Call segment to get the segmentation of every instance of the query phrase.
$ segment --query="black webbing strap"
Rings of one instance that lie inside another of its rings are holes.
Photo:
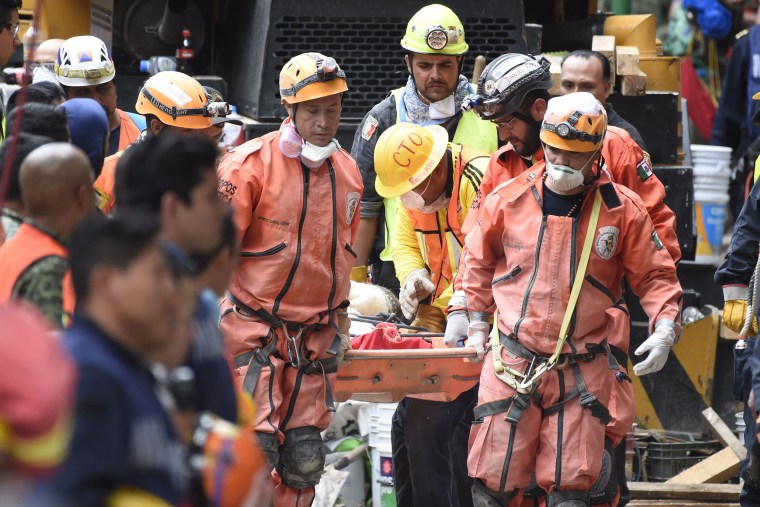
[[[535,389],[532,394],[524,393],[518,393],[511,397],[479,405],[474,410],[474,420],[481,420],[485,417],[507,412],[506,420],[516,424],[522,416],[525,410],[529,407],[532,399],[539,407],[541,400]]]
[[[237,369],[247,365],[248,367],[243,383],[243,388],[245,392],[252,396],[254,392],[262,370],[264,366],[271,365],[270,356],[276,352],[277,337],[274,333],[270,333],[269,342],[263,347],[233,357],[233,363]]]
[[[578,363],[570,363],[572,370],[576,385],[572,390],[568,392],[563,400],[541,411],[544,417],[557,413],[565,403],[578,396],[581,407],[587,409],[605,425],[611,421],[611,416],[608,410],[604,405],[600,403],[594,395],[588,391]]]

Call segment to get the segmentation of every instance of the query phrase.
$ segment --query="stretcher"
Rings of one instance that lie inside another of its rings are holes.
[[[346,352],[344,360],[349,362],[338,369],[334,396],[336,401],[356,400],[385,403],[399,401],[406,396],[437,401],[451,401],[474,386],[479,380],[482,363],[468,361],[477,357],[475,348],[446,348],[441,341],[433,339],[433,349],[375,350],[350,350]]]

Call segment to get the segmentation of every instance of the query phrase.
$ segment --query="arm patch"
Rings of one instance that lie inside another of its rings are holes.
[[[605,183],[599,187],[601,194],[603,200],[607,209],[610,210],[622,206],[622,203],[612,183]]]

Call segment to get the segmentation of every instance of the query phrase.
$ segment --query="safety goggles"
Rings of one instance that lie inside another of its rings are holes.
[[[315,59],[317,66],[317,72],[313,75],[292,85],[288,88],[284,88],[280,89],[281,96],[295,96],[300,90],[309,85],[318,82],[327,82],[339,78],[346,80],[345,72],[340,69],[334,58],[328,57],[323,60],[319,59]]]
[[[194,116],[201,116],[214,118],[219,117],[225,117],[231,113],[231,106],[226,102],[209,102],[204,107],[180,109],[175,106],[168,107],[162,103],[152,95],[146,87],[143,87],[141,93],[150,103],[160,111],[170,116],[175,121],[177,117]]]

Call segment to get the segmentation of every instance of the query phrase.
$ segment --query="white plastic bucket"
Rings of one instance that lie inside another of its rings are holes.
[[[396,507],[395,486],[393,478],[394,466],[393,468],[392,447],[382,447],[374,448],[371,450],[372,472],[372,489],[373,507]]]
[[[695,214],[697,225],[697,243],[695,260],[700,263],[717,265],[722,259],[723,236],[727,206],[729,199],[726,189],[720,190],[706,186],[699,187],[695,181]]]

